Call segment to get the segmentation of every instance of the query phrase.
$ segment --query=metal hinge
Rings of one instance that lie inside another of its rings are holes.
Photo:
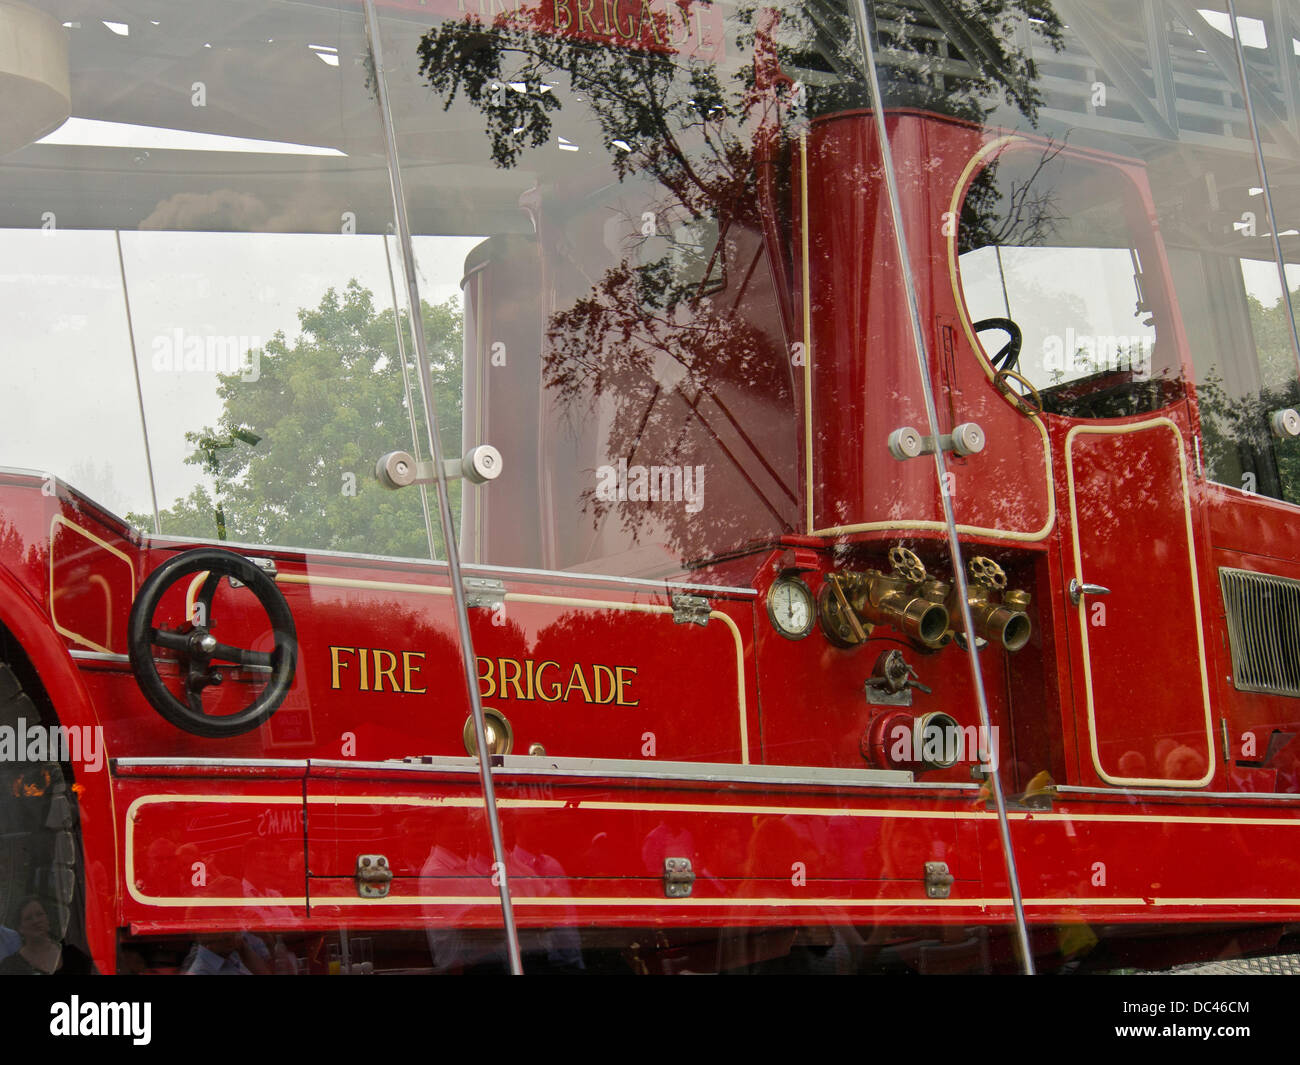
[[[504,604],[506,592],[504,581],[498,579],[475,577],[465,577],[462,581],[468,608],[494,608]]]
[[[706,627],[711,610],[709,602],[705,597],[678,594],[671,597],[674,624],[695,624]]]
[[[363,898],[381,898],[388,896],[392,879],[392,872],[385,855],[358,855],[355,876],[357,895]]]
[[[935,899],[945,899],[949,897],[954,879],[945,862],[930,861],[925,863],[925,882],[927,897]]]
[[[663,879],[665,896],[669,898],[683,898],[691,895],[695,878],[690,860],[686,858],[676,858],[670,857],[664,859],[664,870]]]

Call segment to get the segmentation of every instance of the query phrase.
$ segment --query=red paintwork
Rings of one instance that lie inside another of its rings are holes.
[[[42,478],[0,474],[0,618],[28,655],[64,724],[102,724],[110,757],[288,759],[288,766],[127,768],[79,778],[91,947],[101,968],[113,968],[113,930],[155,935],[234,927],[276,930],[489,927],[500,924],[477,777],[374,762],[426,755],[460,756],[467,701],[444,567],[269,549],[298,628],[301,653],[293,691],[267,726],[238,738],[212,741],[178,731],[151,710],[125,668],[70,658],[86,641],[120,653],[131,598],[150,571],[187,545],[145,540],[62,484],[47,495]],[[1168,418],[1182,433],[1183,450],[1167,427],[1113,436],[1076,436],[1071,451],[1086,579],[1115,587],[1105,628],[1089,630],[1101,765],[1111,775],[1130,751],[1154,767],[1169,738],[1217,764],[1209,787],[1233,799],[1113,793],[1059,796],[1050,812],[1012,806],[1012,832],[1028,914],[1033,923],[1295,922],[1297,801],[1259,798],[1297,790],[1294,756],[1278,771],[1224,764],[1219,730],[1300,730],[1294,701],[1233,691],[1216,567],[1224,564],[1300,578],[1294,507],[1206,485],[1196,474],[1194,397],[1173,392],[1164,410],[1104,425]],[[485,698],[514,725],[516,754],[538,741],[554,756],[857,768],[872,715],[861,686],[881,651],[902,646],[933,693],[915,704],[976,724],[971,678],[957,646],[923,654],[882,628],[862,649],[840,650],[820,634],[786,641],[768,623],[763,596],[779,573],[799,570],[816,593],[834,564],[879,565],[892,531],[812,537],[802,525],[802,386],[784,361],[765,378],[711,366],[711,388],[756,435],[738,464],[750,480],[718,503],[743,549],[683,577],[757,590],[708,594],[716,617],[705,627],[672,622],[667,590],[578,577],[503,575],[511,596],[583,599],[582,605],[509,599],[503,626],[486,610],[471,611],[479,657],[635,672],[635,706],[571,699]],[[1012,918],[993,814],[962,764],[909,789],[500,774],[497,791],[518,918],[524,928],[1004,924]],[[1091,758],[1079,614],[1064,592],[1075,572],[1065,438],[1082,421],[1047,415],[1052,482],[1037,427],[996,392],[965,335],[947,271],[950,238],[929,222],[946,210],[968,161],[992,135],[953,121],[906,113],[890,116],[943,431],[960,421],[979,421],[990,442],[984,455],[953,460],[958,520],[1003,532],[1048,530],[1032,541],[985,533],[963,538],[1004,565],[1012,586],[1033,592],[1034,638],[1016,657],[984,653],[984,679],[1009,791],[1047,769],[1057,784],[1104,786]],[[814,122],[809,138],[809,226],[813,304],[814,528],[942,517],[931,466],[893,461],[883,447],[889,427],[926,424],[869,114],[851,113]],[[467,554],[520,565],[582,568],[574,547],[596,430],[562,444],[537,366],[514,364],[517,393],[490,393],[487,375],[467,390],[467,410],[481,400],[493,440],[538,453],[573,506],[542,520],[535,493],[485,489],[479,526],[467,521]],[[468,303],[520,359],[537,327],[537,296],[515,259],[486,248]],[[755,267],[716,298],[749,314],[759,351],[785,351],[762,234],[740,225],[730,255]],[[420,693],[331,688],[330,646],[421,652]],[[1142,248],[1147,296],[1163,322],[1161,360],[1186,372],[1188,359],[1159,235],[1148,225]],[[599,225],[543,216],[528,274],[563,305],[560,241],[599,240]],[[223,641],[266,641],[248,595],[223,589],[213,607]],[[386,854],[396,875],[389,902],[359,900],[352,875],[363,853]],[[1140,167],[1094,153],[1077,153],[1127,183],[1135,217],[1153,214]],[[697,876],[690,906],[663,897],[663,858],[689,856]],[[1194,647],[1203,624],[1215,734],[1206,747]],[[1180,468],[1187,465],[1201,617],[1192,608]],[[950,900],[928,901],[921,878],[925,861],[946,861],[955,879]],[[937,574],[948,572],[941,530],[902,533]],[[233,708],[247,695],[235,682],[222,692]],[[161,609],[180,619],[182,588]],[[612,533],[597,555],[624,550]],[[663,432],[695,421],[675,412]],[[1167,779],[1195,776],[1186,760]],[[468,339],[481,360],[488,337]]]

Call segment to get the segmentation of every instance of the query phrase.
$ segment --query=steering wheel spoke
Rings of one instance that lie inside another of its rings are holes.
[[[205,737],[230,737],[253,730],[269,719],[287,695],[296,670],[297,648],[296,632],[289,606],[271,578],[244,556],[214,548],[202,548],[178,554],[156,569],[142,585],[131,610],[128,627],[129,654],[135,677],[147,699],[166,720],[183,730]],[[257,599],[271,624],[273,651],[257,651],[219,642],[210,633],[212,600],[223,575],[247,588]],[[212,666],[219,661],[268,673],[266,686],[252,703],[235,713],[224,715],[207,714],[203,706],[203,691],[224,682],[225,676]],[[185,632],[154,626],[152,619],[166,592],[185,578],[207,571],[197,602],[203,603],[205,625],[198,625]],[[180,698],[163,683],[153,653],[155,646],[175,653],[183,678],[184,696]]]
[[[189,634],[163,629],[151,629],[150,641],[153,645],[181,653],[187,652],[190,647],[190,638]]]
[[[210,659],[246,666],[260,666],[269,668],[273,666],[273,654],[234,647],[222,643],[218,643],[208,651]]]

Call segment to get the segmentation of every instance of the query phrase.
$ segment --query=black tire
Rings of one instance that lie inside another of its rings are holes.
[[[13,759],[0,760],[0,923],[13,929],[13,910],[24,897],[37,896],[45,903],[52,937],[63,940],[67,935],[75,908],[79,905],[79,847],[76,835],[75,796],[71,793],[64,767],[57,761],[26,761],[26,750],[15,750]],[[0,661],[0,728],[30,730],[51,725],[31,698],[24,690],[14,669]]]

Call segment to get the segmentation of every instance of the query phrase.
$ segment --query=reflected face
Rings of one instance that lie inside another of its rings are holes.
[[[44,907],[40,902],[34,901],[23,908],[21,912],[18,930],[22,938],[26,940],[36,937],[48,937],[49,931],[49,919]]]

